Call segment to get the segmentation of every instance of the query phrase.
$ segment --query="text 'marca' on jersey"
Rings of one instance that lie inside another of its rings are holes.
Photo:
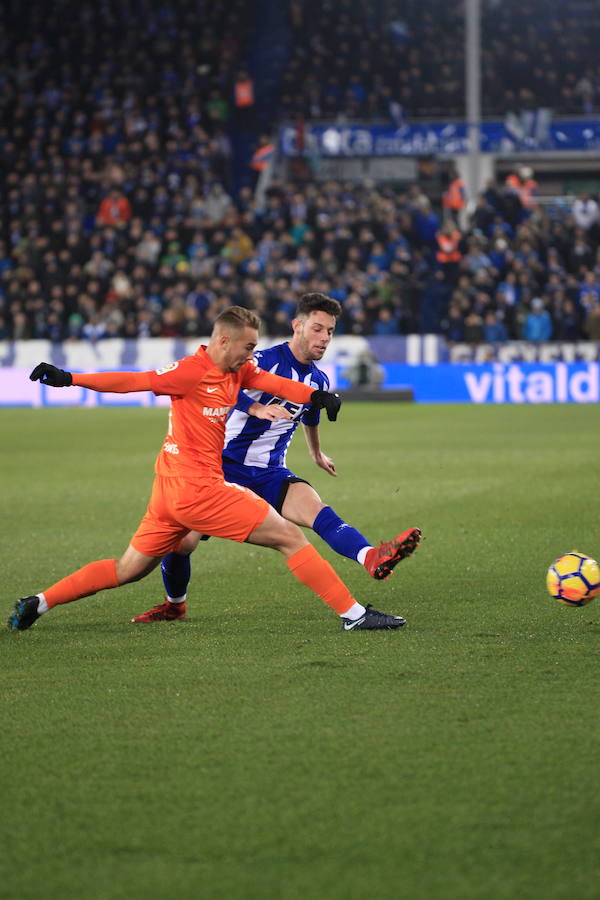
[[[309,425],[319,425],[319,410],[308,404],[296,404],[257,390],[247,390],[246,394],[253,400],[262,404],[278,403],[286,407],[292,414],[293,419],[270,422],[247,415],[245,411],[234,408],[226,423],[224,456],[241,464],[265,468],[269,466],[285,465],[286,453],[293,435],[300,422]],[[256,364],[266,371],[306,384],[313,389],[329,390],[328,378],[314,363],[306,364],[300,363],[293,355],[288,344],[284,343],[255,354]]]

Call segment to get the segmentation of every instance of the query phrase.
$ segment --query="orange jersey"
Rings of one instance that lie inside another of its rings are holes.
[[[168,395],[172,398],[168,433],[156,461],[155,472],[162,476],[197,478],[212,474],[222,475],[221,455],[225,436],[225,423],[231,409],[236,404],[239,391],[244,388],[261,390],[297,403],[308,403],[314,388],[264,371],[248,360],[236,373],[223,373],[207,354],[205,346],[201,346],[196,353],[155,371],[139,373],[101,373],[94,375],[73,374],[73,384],[97,390],[120,392],[151,390],[157,395]]]

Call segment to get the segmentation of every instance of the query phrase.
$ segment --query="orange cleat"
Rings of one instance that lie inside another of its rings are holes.
[[[383,580],[389,577],[398,563],[403,559],[411,555],[417,547],[421,539],[421,530],[417,528],[412,528],[405,531],[390,541],[381,543],[378,547],[368,551],[364,562],[364,566],[372,577],[377,580]]]
[[[172,603],[166,600],[163,603],[140,615],[131,619],[132,623],[150,623],[160,621],[171,621],[184,620],[186,617],[186,605],[185,601],[178,603]]]

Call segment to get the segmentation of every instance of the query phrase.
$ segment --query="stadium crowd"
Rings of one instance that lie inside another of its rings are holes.
[[[519,336],[533,340],[600,338],[600,266],[598,208],[593,198],[582,198],[573,208],[556,215],[520,198],[511,185],[489,185],[463,227],[438,213],[417,184],[406,189],[330,182],[323,184],[273,183],[262,204],[247,186],[232,197],[230,135],[247,110],[236,108],[236,82],[243,81],[243,52],[250,14],[243,0],[226,3],[183,0],[167,8],[144,2],[92,5],[61,0],[49,11],[36,0],[18,9],[11,27],[23,40],[10,40],[7,26],[0,32],[1,152],[5,170],[0,199],[0,340],[43,338],[53,341],[115,337],[206,335],[223,308],[235,303],[257,310],[271,336],[287,335],[298,292],[318,290],[338,299],[344,309],[338,332],[352,334],[444,333],[450,341],[500,341]],[[311,3],[290,5],[292,20],[308,21]],[[323,17],[331,16],[331,5],[323,5]],[[133,27],[144,16],[144,30]]]
[[[597,203],[587,202],[593,216],[586,219],[575,209],[557,217],[536,206],[526,210],[509,187],[490,185],[481,198],[464,232],[449,218],[442,220],[416,184],[406,191],[330,182],[317,186],[272,185],[263,209],[245,187],[236,204],[216,180],[204,194],[182,190],[177,176],[145,186],[136,178],[128,192],[112,186],[102,200],[95,193],[92,166],[88,178],[55,169],[46,191],[31,192],[40,184],[33,171],[11,189],[10,230],[0,249],[2,281],[0,337],[4,338],[95,339],[114,337],[207,335],[216,316],[228,305],[239,304],[259,311],[271,336],[287,335],[298,292],[318,290],[338,299],[344,309],[338,331],[351,334],[445,333],[450,341],[485,342],[524,337],[530,340],[600,338],[600,236]],[[129,166],[126,152],[121,162],[111,161],[112,171],[127,173]]]
[[[464,0],[435,0],[424,5],[420,0],[367,0],[362,4],[351,0],[289,0],[294,36],[292,54],[282,83],[281,114],[291,117],[301,114],[310,119],[346,117],[364,120],[410,117],[464,117]],[[508,113],[547,107],[557,114],[591,114],[600,108],[600,66],[596,49],[600,41],[600,6],[591,0],[500,0],[482,0],[482,114],[503,117]]]

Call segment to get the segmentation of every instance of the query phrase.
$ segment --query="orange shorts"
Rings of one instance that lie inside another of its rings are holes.
[[[189,530],[242,542],[265,520],[270,508],[267,502],[248,489],[225,481],[219,476],[197,479],[157,476],[154,481],[149,507],[131,541],[136,550],[147,556],[162,556],[174,550]]]

